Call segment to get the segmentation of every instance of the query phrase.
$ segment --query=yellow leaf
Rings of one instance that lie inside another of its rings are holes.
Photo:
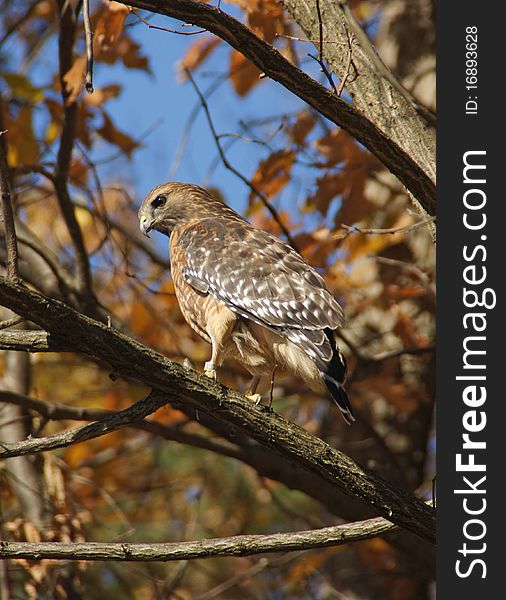
[[[34,103],[38,103],[42,101],[44,97],[44,94],[41,87],[35,87],[25,75],[14,73],[7,73],[3,72],[2,76],[11,89],[12,95],[18,99],[26,100]]]
[[[8,154],[9,163],[14,166],[21,164],[32,164],[36,162],[39,154],[39,147],[34,135],[32,121],[32,108],[29,106],[24,106],[20,110],[16,119],[6,119],[6,128],[8,132],[9,147]]]

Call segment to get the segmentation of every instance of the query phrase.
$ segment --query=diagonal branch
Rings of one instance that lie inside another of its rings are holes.
[[[347,131],[356,139],[370,150],[414,195],[427,213],[434,214],[436,205],[434,181],[423,165],[418,163],[416,157],[403,149],[388,130],[380,130],[374,123],[332,92],[320,84],[287,60],[272,46],[258,37],[244,25],[218,8],[193,0],[178,0],[174,2],[167,0],[133,0],[128,4],[190,23],[205,28],[225,41],[251,61],[266,75],[284,86],[334,123]]]
[[[435,523],[433,511],[410,494],[362,468],[348,457],[293,423],[261,406],[256,406],[239,394],[211,381],[198,373],[184,368],[116,330],[77,312],[61,302],[53,300],[0,277],[0,302],[73,346],[75,350],[111,365],[115,375],[140,381],[157,391],[149,402],[161,402],[160,393],[168,397],[173,405],[190,407],[210,416],[241,434],[247,435],[276,454],[292,461],[348,495],[365,502],[380,515],[431,542],[435,540]]]
[[[297,551],[337,546],[384,535],[398,528],[382,517],[341,525],[333,526],[320,529],[268,535],[245,535],[185,542],[144,544],[108,543],[70,543],[48,542],[42,543],[8,542],[0,541],[0,558],[27,559],[37,560],[48,559],[56,559],[100,561],[173,561],[230,556],[249,556],[264,553]]]

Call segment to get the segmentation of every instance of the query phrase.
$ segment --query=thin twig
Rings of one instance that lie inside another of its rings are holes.
[[[86,49],[86,68],[85,87],[88,93],[92,94],[94,90],[93,85],[93,34],[91,26],[89,0],[83,0],[83,21],[85,33]]]
[[[263,193],[244,176],[231,165],[226,156],[221,145],[219,136],[216,131],[210,112],[208,105],[204,97],[192,76],[190,69],[185,69],[185,72],[196,92],[201,102],[207,118],[209,126],[224,166],[233,173],[250,188],[253,193],[258,196],[264,205],[278,224],[291,246],[297,251],[297,247],[293,238],[288,230],[282,221],[278,212],[270,203]]]
[[[200,34],[208,31],[205,29],[201,29],[196,31],[186,32],[176,30],[152,24],[148,21],[139,15],[138,15],[136,10],[128,5],[129,13],[134,15],[138,20],[138,22],[142,23],[150,29],[158,30],[179,35],[190,36]]]
[[[316,7],[318,20],[319,36],[319,55],[320,56],[316,57],[311,54],[307,54],[312,58],[320,65],[322,71],[326,77],[330,84],[335,94],[339,96],[338,91],[333,80],[332,74],[329,70],[325,63],[324,54],[323,22],[322,17],[320,5],[320,0],[316,0]]]
[[[435,222],[436,218],[435,216],[430,216],[423,220],[409,225],[399,227],[387,228],[362,228],[358,226],[342,224],[341,227],[346,230],[345,234],[338,233],[334,235],[334,239],[343,239],[354,233],[358,233],[372,235],[392,235],[400,233],[406,233],[414,230],[431,223]]]
[[[6,130],[4,132],[2,114],[3,104],[0,96],[0,192],[2,200],[2,207],[7,255],[7,277],[14,281],[19,280],[18,261],[18,251],[14,215],[11,197],[11,189],[7,159],[7,150],[5,140]]]

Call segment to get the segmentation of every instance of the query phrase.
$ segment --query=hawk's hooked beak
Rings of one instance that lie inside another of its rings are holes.
[[[141,216],[140,219],[140,229],[141,231],[145,236],[149,238],[149,233],[152,229],[152,220],[150,223],[146,216]]]

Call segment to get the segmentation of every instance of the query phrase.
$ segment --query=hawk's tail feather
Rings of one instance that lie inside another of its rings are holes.
[[[355,421],[351,405],[346,392],[342,384],[326,372],[322,372],[323,379],[326,387],[335,403],[336,403],[342,414],[344,419],[348,425]]]
[[[321,372],[324,383],[332,398],[339,408],[347,424],[350,425],[355,419],[349,399],[343,385],[345,381],[347,368],[345,357],[340,352],[335,339],[334,332],[326,328],[325,332],[327,339],[331,345],[332,349],[332,359],[322,367]]]

